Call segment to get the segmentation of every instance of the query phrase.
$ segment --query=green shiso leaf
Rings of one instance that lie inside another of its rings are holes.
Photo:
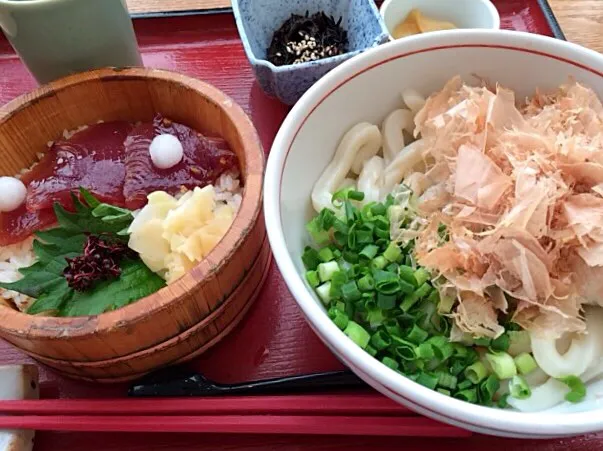
[[[122,272],[118,278],[98,283],[86,292],[77,292],[70,288],[63,276],[63,272],[67,266],[67,259],[76,257],[82,254],[87,235],[100,235],[105,238],[127,241],[128,237],[127,231],[134,217],[129,210],[102,203],[86,190],[81,188],[78,196],[72,194],[75,212],[69,212],[56,202],[54,209],[59,224],[56,228],[37,232],[32,248],[38,260],[29,267],[19,269],[24,278],[12,283],[0,283],[1,288],[18,292],[36,299],[27,312],[31,314],[50,312],[58,316],[77,316],[94,315],[122,307],[155,292],[165,285],[164,279],[152,272],[141,260],[124,259],[120,265]]]

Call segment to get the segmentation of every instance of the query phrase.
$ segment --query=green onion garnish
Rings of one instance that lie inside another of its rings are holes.
[[[365,349],[369,343],[370,339],[369,333],[361,326],[357,323],[353,321],[349,321],[347,326],[343,332],[356,344],[363,349]]]
[[[528,399],[531,395],[531,390],[527,382],[523,377],[518,375],[513,377],[509,382],[509,390],[510,394],[513,398],[520,399]]]
[[[509,379],[516,375],[517,371],[514,360],[510,355],[505,352],[500,352],[494,353],[488,352],[486,355],[487,362],[491,365],[492,369],[499,379]]]
[[[329,305],[331,301],[330,291],[331,287],[331,283],[330,282],[326,282],[316,288],[316,292],[321,300],[325,305]]]
[[[573,403],[577,403],[583,400],[586,395],[586,388],[584,384],[580,378],[575,376],[567,376],[558,380],[569,386],[570,392],[565,395],[566,400]]]
[[[510,343],[509,334],[508,336],[505,332],[498,337],[494,339],[490,342],[490,349],[494,351],[500,351],[505,352],[509,349]]]
[[[523,375],[527,375],[537,368],[539,368],[535,360],[530,353],[522,353],[517,355],[514,359],[518,372]]]
[[[317,288],[320,284],[320,280],[317,272],[312,270],[311,271],[307,271],[305,275],[307,281],[312,288]]]
[[[383,255],[387,260],[391,262],[395,262],[399,260],[402,256],[402,252],[399,246],[392,242],[389,245],[383,254]]]
[[[397,370],[399,367],[399,365],[397,361],[387,356],[386,356],[382,358],[381,362],[385,365],[392,369]]]
[[[487,377],[488,372],[485,366],[480,360],[465,368],[464,373],[465,377],[474,384],[477,384]]]
[[[333,274],[339,271],[339,265],[334,261],[329,261],[331,262],[322,263],[318,265],[318,274],[322,282],[330,281],[333,276]]]

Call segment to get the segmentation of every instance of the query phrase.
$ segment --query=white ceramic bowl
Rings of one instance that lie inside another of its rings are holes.
[[[441,88],[448,79],[459,73],[468,81],[476,74],[514,89],[519,98],[533,93],[536,87],[552,90],[572,76],[594,88],[599,96],[603,96],[603,55],[567,42],[530,34],[506,31],[457,30],[424,34],[389,43],[354,58],[332,71],[309,90],[294,107],[283,124],[274,142],[267,165],[264,204],[269,240],[277,262],[287,284],[313,329],[335,354],[366,382],[385,395],[424,415],[478,432],[502,436],[545,438],[574,435],[603,430],[603,401],[594,395],[601,392],[601,387],[590,387],[588,400],[577,405],[558,407],[546,413],[530,414],[477,406],[447,397],[413,382],[375,360],[349,340],[329,319],[322,305],[303,280],[301,256],[308,239],[304,227],[311,216],[310,194],[313,185],[333,155],[339,140],[350,127],[360,121],[368,121],[379,124],[388,113],[399,105],[401,89],[412,87],[427,95]]]
[[[463,29],[500,29],[500,16],[495,6],[488,0],[385,0],[380,9],[380,13],[391,36],[396,26],[406,18],[412,9],[416,8],[429,17],[438,20],[448,21]]]

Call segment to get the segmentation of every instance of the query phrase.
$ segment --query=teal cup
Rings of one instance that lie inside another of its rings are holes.
[[[105,67],[126,67],[143,65],[132,23],[124,0],[0,0],[0,27],[16,52],[38,82],[42,84],[75,73]]]

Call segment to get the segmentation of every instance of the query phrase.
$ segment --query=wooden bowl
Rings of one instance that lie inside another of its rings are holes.
[[[223,136],[239,158],[244,188],[242,204],[229,231],[207,257],[181,279],[154,294],[118,310],[94,316],[66,318],[31,316],[0,305],[0,336],[39,360],[62,362],[52,366],[63,372],[72,365],[97,362],[115,362],[102,366],[103,372],[93,371],[81,366],[75,376],[92,379],[103,379],[136,377],[153,369],[183,358],[223,337],[239,317],[237,313],[246,309],[257,288],[258,278],[245,277],[268,247],[264,222],[261,216],[262,181],[264,168],[264,154],[255,128],[241,108],[221,91],[203,82],[176,73],[144,68],[104,69],[73,75],[41,87],[33,92],[17,98],[0,109],[0,175],[14,175],[36,161],[36,153],[46,151],[46,143],[62,135],[63,131],[102,120],[150,121],[157,112],[206,134]],[[196,331],[194,341],[173,340],[192,329]],[[144,350],[149,350],[144,364],[136,364]],[[217,311],[229,310],[228,318],[223,321]],[[126,357],[130,356],[126,366],[121,365]],[[161,347],[167,341],[174,345]]]

